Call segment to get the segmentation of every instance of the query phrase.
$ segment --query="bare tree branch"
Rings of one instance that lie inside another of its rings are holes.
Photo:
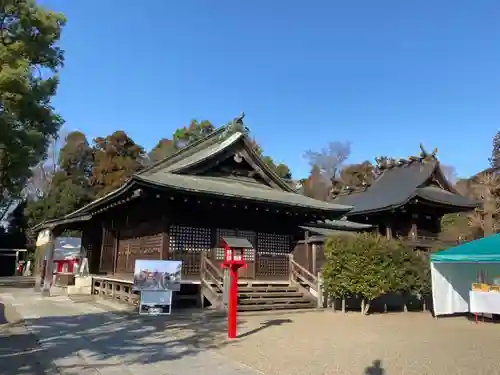
[[[328,143],[328,146],[318,151],[309,150],[305,152],[304,156],[308,161],[311,168],[318,167],[323,177],[330,181],[336,176],[343,164],[349,157],[351,150],[351,146],[349,142],[341,142],[335,141]]]

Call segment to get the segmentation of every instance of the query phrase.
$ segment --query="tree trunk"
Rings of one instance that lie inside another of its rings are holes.
[[[365,312],[364,313],[365,309],[365,300],[363,299],[361,299],[361,313],[364,314]]]
[[[346,311],[346,301],[344,296],[342,299],[341,308],[341,310],[344,314]]]

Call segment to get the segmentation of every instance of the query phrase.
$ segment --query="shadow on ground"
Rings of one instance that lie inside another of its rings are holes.
[[[367,367],[364,372],[364,375],[386,375],[385,370],[383,369],[381,360],[377,360],[373,361],[372,365]]]
[[[243,333],[238,335],[238,338],[243,338],[259,332],[267,328],[274,326],[280,326],[289,323],[290,323],[294,322],[290,319],[273,319],[262,323],[261,324],[260,326],[252,330]]]
[[[6,318],[5,312],[5,308],[4,304],[0,302],[0,325],[3,325],[8,323],[7,319]]]
[[[208,349],[219,348],[229,343],[226,339],[227,321],[224,315],[219,312],[198,314],[187,316],[140,316],[134,312],[117,312],[113,312],[68,316],[45,317],[12,324],[10,333],[0,332],[0,375],[49,374],[58,373],[51,362],[56,360],[58,368],[65,374],[77,374],[84,368],[88,367],[102,369],[120,364],[127,366],[138,364],[153,364],[161,362],[178,360],[199,355]],[[277,320],[271,320],[260,329],[281,323]],[[25,326],[30,326],[34,334],[28,333]]]

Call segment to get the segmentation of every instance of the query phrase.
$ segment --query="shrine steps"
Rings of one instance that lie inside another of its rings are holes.
[[[298,286],[292,285],[286,282],[279,283],[274,282],[269,284],[263,283],[256,284],[248,283],[243,283],[239,285],[238,294],[238,311],[254,311],[277,310],[287,310],[317,308],[317,301],[311,294],[305,291]],[[222,294],[218,289],[215,284],[207,285],[207,288],[202,288],[202,295],[209,300],[213,307],[218,308],[224,308]]]

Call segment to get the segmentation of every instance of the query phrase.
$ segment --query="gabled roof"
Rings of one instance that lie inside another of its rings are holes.
[[[187,146],[170,156],[137,173],[137,175],[144,176],[150,175],[160,170],[164,172],[175,173],[184,173],[190,168],[216,157],[221,154],[229,148],[240,142],[250,162],[255,164],[264,179],[267,180],[276,187],[284,191],[296,192],[286,181],[282,179],[264,162],[260,156],[256,154],[254,148],[246,135],[240,132],[236,132],[224,138],[224,132],[227,131],[227,126],[223,126],[202,139]]]
[[[226,127],[221,127],[204,138],[193,143],[170,156],[146,168],[132,176],[122,187],[68,215],[65,217],[74,217],[90,212],[102,204],[123,194],[138,185],[146,185],[186,192],[231,198],[288,206],[293,206],[331,213],[335,212],[341,214],[349,211],[352,207],[320,201],[296,193],[294,189],[277,175],[262,159],[255,151],[246,134],[238,132],[225,136]],[[198,165],[211,162],[217,163],[217,157],[226,152],[234,150],[238,151],[255,169],[264,180],[269,182],[269,186],[261,184],[213,177],[194,175],[189,174],[190,169]]]
[[[332,202],[336,203],[354,206],[354,209],[348,213],[348,216],[387,210],[399,207],[403,205],[413,198],[418,197],[424,200],[465,210],[474,208],[478,206],[478,202],[459,195],[450,185],[444,176],[437,160],[422,162],[417,162],[384,170],[380,176],[364,191],[338,197]],[[428,186],[428,181],[434,177],[441,183],[442,187],[434,187]]]

